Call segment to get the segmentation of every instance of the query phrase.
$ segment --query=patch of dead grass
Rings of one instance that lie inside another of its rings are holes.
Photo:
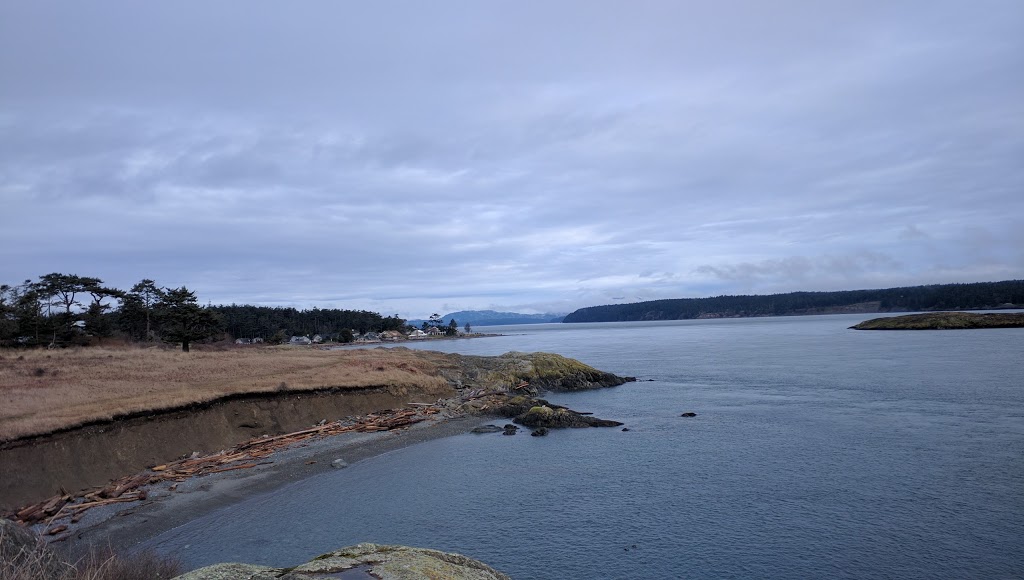
[[[332,351],[287,347],[241,348],[222,350],[198,350],[188,353],[162,348],[124,348],[95,347],[61,350],[0,350],[0,441],[42,433],[126,414],[153,411],[208,401],[230,394],[310,390],[329,387],[405,386],[410,387],[443,388],[445,381],[438,375],[438,368],[446,364],[443,354],[402,349],[340,350]]]

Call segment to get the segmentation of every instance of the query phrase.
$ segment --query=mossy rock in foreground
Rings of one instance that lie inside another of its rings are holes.
[[[457,554],[413,547],[364,543],[348,547],[322,555],[308,562],[289,569],[268,568],[243,564],[221,564],[198,569],[178,577],[177,580],[268,580],[275,579],[306,580],[314,578],[345,578],[348,571],[353,578],[375,577],[384,580],[413,580],[441,578],[455,580],[511,580],[508,576],[476,560]]]
[[[855,325],[849,328],[860,330],[937,330],[960,329],[1002,328],[1024,328],[1024,313],[979,313],[957,312],[934,312],[872,319]]]

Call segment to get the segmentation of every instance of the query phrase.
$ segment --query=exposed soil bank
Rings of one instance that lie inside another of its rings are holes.
[[[421,388],[382,386],[297,392],[262,393],[228,397],[204,404],[96,424],[49,435],[6,442],[0,446],[0,511],[8,511],[65,491],[72,492],[103,485],[117,477],[196,452],[212,453],[262,435],[276,435],[304,429],[324,419],[329,420],[403,406],[411,402],[435,402],[439,397],[451,397],[455,391],[451,387]]]

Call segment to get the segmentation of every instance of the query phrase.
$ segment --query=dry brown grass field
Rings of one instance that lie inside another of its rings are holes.
[[[47,432],[125,414],[163,409],[212,400],[229,394],[308,390],[327,387],[357,387],[391,385],[416,387],[444,385],[444,379],[437,375],[438,365],[443,365],[443,355],[429,352],[387,349],[325,351],[300,347],[249,347],[214,350],[195,350],[190,353],[156,347],[142,348],[136,347],[114,348],[93,347],[57,350],[0,350],[0,441]]]

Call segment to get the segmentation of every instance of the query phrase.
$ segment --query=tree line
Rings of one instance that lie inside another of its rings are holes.
[[[320,334],[326,339],[351,339],[353,330],[360,332],[404,329],[405,321],[396,315],[385,317],[373,312],[332,309],[303,310],[244,305],[216,306],[201,306],[194,291],[184,286],[177,288],[160,287],[151,279],[143,279],[126,291],[108,286],[99,278],[57,273],[51,273],[16,285],[0,284],[0,346],[62,346],[101,343],[106,338],[117,336],[136,342],[166,342],[180,345],[187,352],[191,343],[225,338],[258,337],[270,342],[284,340],[291,336]]]
[[[379,313],[361,310],[325,309],[315,308],[304,310],[288,307],[273,307],[231,304],[208,307],[221,318],[225,331],[234,338],[262,338],[268,341],[280,342],[294,335],[305,336],[321,335],[325,340],[350,341],[352,332],[364,333],[405,329],[405,320],[396,315],[384,317]]]
[[[993,309],[1012,305],[1024,308],[1024,279],[1010,281],[916,286],[884,289],[824,292],[798,292],[769,295],[743,295],[649,301],[628,304],[596,306],[579,309],[565,317],[564,322],[599,322],[694,319],[699,318],[772,316],[834,313],[843,311],[878,312]]]

